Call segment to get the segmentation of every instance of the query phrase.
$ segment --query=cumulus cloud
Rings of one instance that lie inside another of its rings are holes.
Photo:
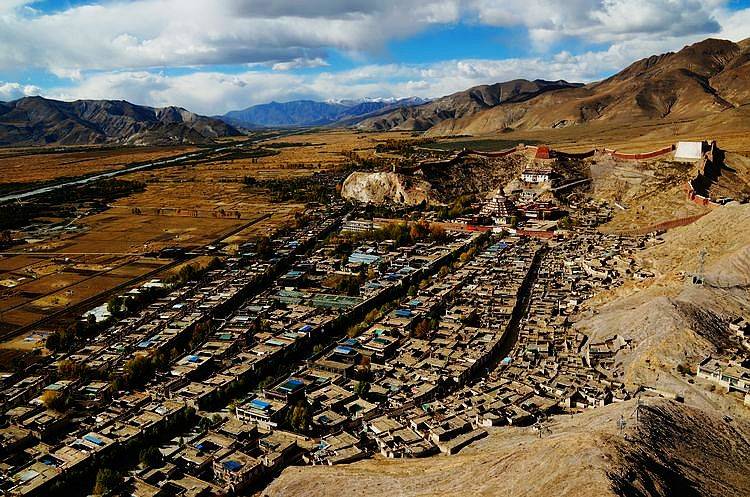
[[[436,97],[478,85],[518,78],[565,79],[569,81],[592,81],[612,73],[642,57],[677,49],[710,35],[738,40],[750,36],[750,10],[729,10],[729,0],[465,0],[263,0],[115,0],[69,8],[47,14],[32,10],[32,0],[0,0],[0,70],[15,68],[41,68],[70,83],[43,91],[48,96],[65,99],[88,98],[120,98],[155,106],[180,105],[202,113],[214,114],[272,100],[421,96]],[[499,60],[469,59],[440,61],[428,64],[366,64],[361,54],[378,53],[389,40],[408,37],[431,26],[461,22],[523,29],[536,49],[532,56]],[[356,56],[362,65],[346,71],[325,71],[331,50]],[[40,89],[7,82],[0,87],[0,98],[11,99]],[[243,65],[248,69],[238,74],[224,74],[213,66]],[[159,68],[192,67],[189,74],[165,75]],[[577,53],[558,49],[557,41],[576,40]]]
[[[322,57],[317,57],[312,59],[298,58],[290,61],[273,63],[272,69],[276,71],[287,71],[296,69],[324,67],[329,65]]]
[[[621,68],[627,55],[615,50],[576,55],[562,52],[550,58],[521,58],[497,60],[477,59],[444,61],[428,64],[370,64],[343,71],[301,74],[270,70],[250,70],[243,73],[229,75],[218,72],[202,71],[174,76],[146,71],[123,71],[90,75],[74,86],[49,90],[48,96],[66,100],[82,98],[122,99],[153,106],[179,105],[204,114],[216,114],[274,100],[283,101],[306,98],[320,100],[335,98],[352,99],[367,97],[393,97],[416,96],[431,98],[463,90],[472,86],[519,78],[566,79],[570,81],[589,81],[599,77],[603,69],[613,71]]]
[[[532,41],[541,47],[566,37],[579,38],[591,42],[601,43],[629,39],[635,36],[647,38],[654,36],[667,37],[715,33],[721,30],[714,11],[727,2],[714,0],[567,0],[563,2],[552,0],[506,0],[502,2],[491,0],[470,0],[470,8],[482,23],[497,26],[521,26],[527,28]]]
[[[84,5],[49,14],[35,13],[16,7],[0,17],[0,69],[18,66],[39,67],[54,71],[130,69],[177,66],[269,62],[282,63],[301,59],[314,60],[324,57],[331,48],[347,52],[378,51],[391,39],[412,35],[430,24],[456,22],[459,18],[459,0],[420,1],[416,0],[360,1],[293,1],[265,2],[250,0],[137,0],[130,2],[118,0],[96,5]]]
[[[634,38],[671,37],[718,32],[721,28],[716,14],[727,5],[728,0],[530,0],[341,0],[279,0],[271,2],[264,0],[113,0],[98,4],[82,5],[47,14],[30,9],[30,0],[4,0],[0,9],[0,70],[18,66],[44,68],[58,74],[75,74],[81,70],[107,70],[199,65],[251,63],[276,63],[294,65],[295,61],[324,59],[330,50],[365,53],[379,51],[390,40],[411,36],[430,26],[467,21],[493,26],[522,26],[539,49],[565,37],[600,43]]]
[[[25,85],[15,82],[4,82],[0,81],[0,101],[10,101],[29,96],[41,94],[41,90],[39,87],[32,85]]]

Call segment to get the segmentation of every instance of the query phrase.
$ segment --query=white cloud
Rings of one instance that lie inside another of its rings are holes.
[[[41,90],[39,87],[32,85],[24,85],[14,82],[4,82],[0,81],[0,101],[10,101],[29,96],[41,94]]]
[[[70,81],[69,86],[46,89],[45,95],[60,98],[119,98],[153,106],[179,105],[208,115],[272,100],[421,96],[436,97],[478,85],[518,78],[565,79],[569,81],[591,81],[615,72],[642,57],[677,49],[710,35],[738,40],[750,36],[750,9],[731,11],[726,0],[461,0],[283,0],[271,2],[264,0],[114,0],[98,5],[86,5],[47,15],[32,11],[28,0],[0,0],[0,71],[12,67],[41,68]],[[539,51],[527,58],[450,60],[428,64],[365,64],[346,71],[294,72],[299,69],[326,67],[328,50],[335,49],[354,57],[365,52],[380,50],[389,39],[407,37],[431,25],[453,23],[462,20],[492,26],[521,26]],[[577,55],[564,50],[550,55],[550,44],[565,39],[578,39],[576,46],[603,46]],[[249,69],[239,74],[225,74],[211,69],[218,64],[243,64]],[[1,95],[22,96],[29,92],[16,83],[5,83]],[[165,75],[158,68],[192,67],[195,72],[182,75]]]
[[[427,64],[377,64],[361,66],[350,70],[315,74],[298,74],[269,70],[253,70],[231,75],[215,72],[199,71],[191,74],[172,76],[146,71],[123,71],[90,75],[71,87],[50,90],[46,96],[67,100],[89,98],[98,99],[124,99],[137,103],[155,106],[178,105],[203,114],[216,114],[274,100],[283,101],[305,98],[321,100],[372,97],[400,97],[409,96],[436,97],[463,90],[472,86],[519,78],[566,79],[570,81],[589,81],[599,76],[603,68],[614,70],[621,66],[621,55],[616,52],[594,52],[582,55],[561,53],[550,59],[537,58],[494,60],[453,60]]]
[[[0,18],[0,70],[19,66],[43,68],[59,73],[78,70],[108,70],[200,65],[268,62],[283,63],[301,59],[314,60],[322,58],[329,49],[358,52],[380,50],[388,40],[411,35],[431,24],[455,22],[459,17],[459,0],[383,0],[374,2],[356,1],[298,1],[263,2],[252,0],[137,0],[130,2],[117,0],[97,5],[85,5],[49,14],[30,13],[22,8],[9,9]]]
[[[0,70],[20,66],[48,69],[56,74],[76,74],[81,70],[112,70],[218,64],[259,63],[291,65],[324,59],[330,49],[351,53],[379,51],[390,40],[411,36],[432,25],[443,25],[468,20],[491,26],[519,26],[525,28],[537,48],[542,49],[563,38],[576,38],[586,43],[604,43],[638,38],[647,39],[714,33],[720,30],[719,17],[725,10],[728,0],[517,0],[321,0],[210,0],[112,0],[98,4],[84,5],[46,14],[33,10],[29,0],[2,0],[0,8]]]
[[[714,33],[722,29],[716,18],[716,11],[728,2],[717,0],[567,0],[563,2],[556,0],[506,0],[499,2],[492,0],[469,0],[469,9],[474,12],[481,23],[497,26],[521,26],[527,28],[532,41],[540,48],[567,37],[576,38],[589,42],[601,43],[631,39],[635,35],[642,37],[666,37]]]
[[[315,68],[329,66],[329,65],[322,57],[317,57],[312,59],[298,58],[289,61],[273,63],[272,69],[276,71],[286,71],[305,68]]]

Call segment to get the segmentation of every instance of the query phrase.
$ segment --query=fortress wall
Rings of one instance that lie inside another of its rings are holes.
[[[618,152],[615,150],[605,149],[605,152],[610,153],[614,157],[619,159],[630,160],[640,160],[653,158],[668,154],[675,150],[675,145],[671,145],[664,148],[649,152],[641,153],[630,153],[632,154]]]

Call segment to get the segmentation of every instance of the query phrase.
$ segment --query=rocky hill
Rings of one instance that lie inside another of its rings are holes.
[[[341,192],[343,198],[363,203],[416,205],[423,202],[434,205],[443,205],[451,202],[462,195],[473,194],[485,194],[495,190],[520,174],[528,162],[524,155],[515,154],[499,161],[491,161],[471,154],[449,164],[439,161],[423,163],[416,172],[408,173],[384,172],[354,172],[344,181]]]
[[[290,467],[263,492],[262,496],[287,497],[302,495],[309,497],[331,497],[375,494],[405,497],[424,497],[452,495],[483,496],[525,495],[530,496],[638,496],[642,497],[681,496],[742,496],[750,493],[750,480],[746,476],[750,466],[750,427],[744,422],[729,422],[716,414],[669,401],[652,399],[640,407],[637,424],[634,415],[635,401],[616,404],[571,417],[556,417],[549,426],[549,434],[542,438],[531,428],[510,427],[493,430],[489,437],[456,456],[406,460],[373,460],[333,467]],[[619,433],[618,422],[622,417],[627,422],[624,433]]]
[[[145,145],[202,144],[210,143],[216,138],[240,135],[235,128],[219,120],[198,115],[178,107],[154,108],[136,105],[123,101],[95,100],[84,100],[65,102],[36,97],[27,97],[19,100],[0,104],[0,146],[79,145],[103,144]]]
[[[562,127],[596,122],[629,123],[640,121],[658,122],[662,120],[691,119],[732,111],[750,102],[750,95],[747,89],[750,49],[747,43],[739,44],[724,40],[709,39],[684,48],[679,52],[650,57],[636,62],[621,72],[605,80],[579,88],[545,94],[522,103],[503,105],[475,115],[444,122],[430,129],[430,134],[483,134],[506,128],[528,129]]]
[[[482,85],[444,97],[435,100],[427,104],[416,106],[406,106],[380,116],[373,117],[360,122],[357,127],[364,130],[426,130],[445,120],[457,119],[470,116],[504,103],[520,102],[531,99],[541,94],[556,90],[577,88],[582,85],[560,81],[549,81],[539,80],[531,81],[521,79],[512,81],[490,85]]]

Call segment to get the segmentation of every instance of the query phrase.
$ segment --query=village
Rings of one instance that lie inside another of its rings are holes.
[[[636,263],[635,253],[652,241],[648,237],[605,234],[595,228],[611,215],[610,207],[581,198],[561,204],[553,194],[562,181],[549,162],[551,152],[540,147],[534,162],[509,187],[492,193],[471,213],[440,221],[428,212],[420,219],[405,220],[367,217],[364,210],[333,197],[327,205],[308,206],[301,226],[272,237],[263,251],[256,245],[190,279],[136,314],[117,321],[73,351],[55,354],[31,374],[7,374],[2,377],[0,444],[0,491],[15,496],[40,496],[76,487],[76,480],[109,471],[125,475],[115,494],[142,497],[235,495],[261,488],[291,464],[335,465],[372,457],[400,458],[455,454],[496,426],[534,426],[543,437],[545,419],[552,414],[573,413],[630,399],[633,395],[612,370],[613,357],[630,342],[616,334],[594,343],[573,326],[590,299],[602,290],[654,276]],[[748,372],[706,360],[698,374],[748,391]],[[737,321],[732,329],[745,337],[748,323]]]

